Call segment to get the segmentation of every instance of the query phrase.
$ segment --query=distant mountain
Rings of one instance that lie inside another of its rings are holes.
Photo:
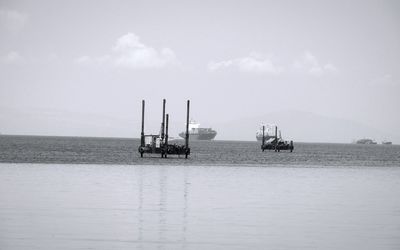
[[[348,143],[363,138],[370,138],[380,143],[384,140],[391,141],[395,144],[400,144],[400,136],[391,134],[384,131],[369,127],[361,123],[319,115],[312,113],[292,110],[288,111],[270,113],[258,116],[238,119],[227,122],[214,123],[213,121],[208,121],[217,132],[216,140],[239,140],[256,141],[255,134],[262,122],[277,124],[282,132],[282,137],[299,142],[337,142]],[[21,111],[0,109],[0,123],[3,134],[57,135],[70,136],[128,137],[140,138],[141,116],[123,117],[113,117],[96,114],[84,113],[73,113],[62,111],[40,111],[28,113]],[[173,117],[170,121],[169,131],[171,137],[178,137],[178,134],[186,129],[181,117],[177,118]],[[145,129],[146,134],[159,133],[161,121],[161,120],[146,120]]]
[[[370,138],[375,140],[380,143],[383,140],[389,140],[395,143],[400,143],[400,136],[387,133],[354,121],[329,117],[308,112],[289,110],[291,111],[275,112],[255,117],[245,118],[217,124],[214,126],[218,133],[218,140],[246,140],[255,141],[255,134],[261,123],[261,122],[268,123],[277,124],[280,131],[282,131],[282,136],[287,139],[304,142],[325,142],[348,143],[360,138]]]

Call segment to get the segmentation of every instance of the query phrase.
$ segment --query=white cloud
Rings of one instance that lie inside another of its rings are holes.
[[[210,62],[208,65],[208,70],[213,72],[214,71],[221,70],[229,68],[235,68],[242,72],[250,72],[265,73],[272,74],[276,75],[281,73],[284,71],[283,67],[277,66],[273,64],[271,60],[267,58],[263,58],[260,56],[255,54],[251,54],[250,56],[223,61],[217,62]]]
[[[5,64],[19,64],[24,62],[25,60],[18,52],[14,51],[10,51],[5,55],[0,58],[0,61]]]
[[[338,71],[336,67],[333,64],[329,63],[325,64],[321,64],[318,60],[311,52],[307,51],[306,50],[300,60],[295,60],[292,66],[293,66],[294,70],[301,73],[305,73],[314,76],[321,76],[325,74],[332,73],[334,73]]]
[[[101,65],[108,64],[117,67],[136,69],[156,69],[163,68],[170,65],[177,65],[179,64],[174,52],[169,48],[163,48],[159,50],[146,45],[141,42],[139,37],[132,32],[122,36],[117,40],[110,53],[106,55],[98,57],[81,56],[74,61],[79,64],[96,64]]]
[[[27,21],[28,17],[26,14],[13,10],[6,9],[2,8],[0,8],[0,26],[8,30],[13,31],[18,31],[22,29],[25,25]]]

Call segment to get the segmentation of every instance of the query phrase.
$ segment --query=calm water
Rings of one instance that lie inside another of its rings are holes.
[[[135,139],[95,138],[61,137],[0,136],[0,162],[15,163],[47,163],[90,164],[163,165],[205,165],[220,166],[224,165],[255,166],[270,166],[274,165],[310,167],[321,166],[349,166],[364,167],[368,166],[377,167],[387,166],[392,167],[400,167],[400,145],[371,145],[335,144],[295,143],[295,149],[294,153],[284,152],[261,152],[259,142],[241,142],[223,141],[193,142],[190,146],[193,153],[187,160],[171,157],[167,159],[162,159],[158,156],[148,156],[144,158],[140,158],[137,150],[141,140]],[[183,143],[182,140],[176,143]]]
[[[400,249],[400,146],[325,144],[296,144],[295,153],[260,152],[258,142],[200,142],[191,144],[193,153],[188,160],[172,158],[167,159],[153,158],[139,159],[137,152],[138,140],[119,139],[0,136],[0,222],[0,249],[351,249]]]

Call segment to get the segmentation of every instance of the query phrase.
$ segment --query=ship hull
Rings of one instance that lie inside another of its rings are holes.
[[[378,143],[370,139],[359,139],[361,140],[357,140],[356,143],[357,144],[369,144],[374,145]]]
[[[217,133],[216,132],[214,133],[200,133],[202,134],[189,133],[189,140],[212,140],[216,137]],[[185,139],[186,134],[183,132],[178,135],[182,138]]]
[[[261,136],[257,135],[256,136],[257,141],[262,142],[262,134]],[[265,136],[265,141],[266,141],[272,138],[275,138],[275,136]]]

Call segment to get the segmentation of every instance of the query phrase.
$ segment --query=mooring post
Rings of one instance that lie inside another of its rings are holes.
[[[141,132],[141,146],[143,147],[145,146],[144,131],[144,120],[145,104],[145,100],[142,100],[142,117]]]
[[[169,118],[169,114],[166,114],[166,129],[165,133],[166,131],[165,137],[164,152],[164,157],[167,158],[168,148],[168,130]]]
[[[186,152],[185,156],[187,159],[189,147],[189,114],[190,104],[190,100],[187,100],[187,110],[186,127],[185,144],[185,148]]]
[[[164,135],[165,127],[165,113],[166,99],[163,99],[163,108],[162,117],[161,132],[161,140],[165,140],[164,139],[165,133]]]

